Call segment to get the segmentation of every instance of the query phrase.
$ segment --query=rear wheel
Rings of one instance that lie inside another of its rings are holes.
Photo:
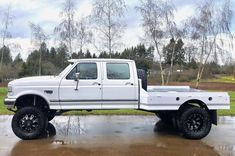
[[[210,131],[212,123],[211,120],[209,113],[204,109],[199,107],[194,107],[186,109],[181,113],[181,114],[178,120],[179,124],[180,131],[182,132],[185,137],[192,139],[200,139],[206,136],[207,136]]]
[[[44,113],[41,109],[34,107],[25,107],[20,109],[19,109],[13,117],[12,122],[12,129],[16,136],[24,140],[36,139],[39,138],[42,133],[46,127],[47,125],[47,121],[46,117]]]
[[[172,123],[172,119],[174,116],[175,112],[173,111],[158,111],[154,113],[157,115],[155,116],[158,116],[164,123],[171,124]]]

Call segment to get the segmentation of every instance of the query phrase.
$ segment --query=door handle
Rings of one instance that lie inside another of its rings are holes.
[[[130,82],[126,82],[128,83],[125,83],[125,85],[132,85],[134,84]]]
[[[92,85],[96,85],[100,86],[101,84],[97,82],[93,82],[95,83],[92,83]]]

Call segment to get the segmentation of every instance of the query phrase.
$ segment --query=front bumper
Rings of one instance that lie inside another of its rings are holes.
[[[7,109],[13,109],[15,104],[16,99],[5,98],[4,101],[4,103]]]

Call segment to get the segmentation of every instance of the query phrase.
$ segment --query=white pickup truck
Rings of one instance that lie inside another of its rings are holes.
[[[15,135],[22,139],[34,139],[39,138],[47,126],[48,121],[52,120],[56,114],[71,110],[90,110],[113,109],[135,109],[152,112],[164,121],[172,124],[180,130],[185,137],[193,139],[199,139],[204,137],[209,133],[212,124],[217,124],[217,118],[216,109],[230,109],[230,99],[228,93],[224,92],[207,92],[190,88],[185,86],[147,86],[147,76],[143,70],[137,70],[134,61],[122,59],[79,59],[77,60],[69,60],[70,64],[57,76],[44,76],[23,78],[12,81],[8,84],[8,94],[4,101],[7,108],[15,112],[12,122],[12,128]]]

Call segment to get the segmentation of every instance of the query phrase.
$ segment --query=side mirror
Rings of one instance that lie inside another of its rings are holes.
[[[80,77],[80,73],[75,73],[75,77],[76,79],[74,80],[78,81]]]

